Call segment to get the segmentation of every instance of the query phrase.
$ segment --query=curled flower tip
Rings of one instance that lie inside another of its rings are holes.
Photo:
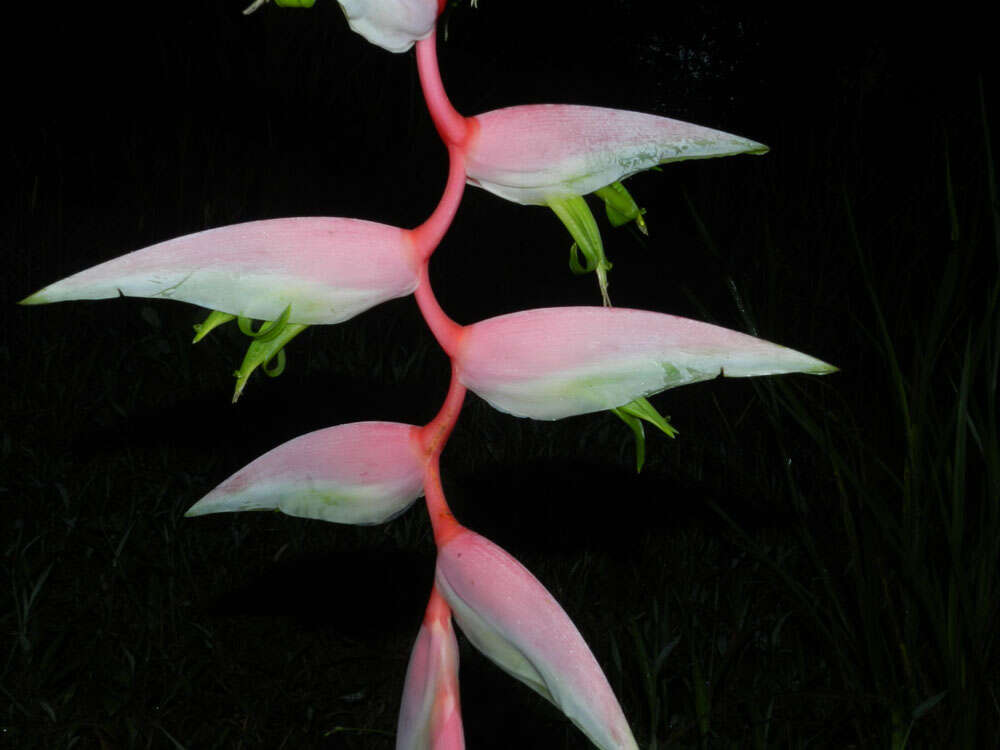
[[[611,303],[607,292],[607,271],[611,269],[612,265],[605,256],[601,237],[592,213],[584,198],[577,195],[564,195],[548,199],[547,203],[569,231],[575,241],[570,249],[569,266],[575,274],[596,273],[604,306],[610,307]],[[583,254],[585,260],[581,263],[579,253]]]
[[[254,339],[249,348],[239,369],[234,374],[237,380],[232,401],[236,403],[243,391],[250,376],[257,367],[262,366],[265,373],[270,377],[276,377],[284,371],[286,359],[284,346],[309,326],[302,324],[287,323],[287,314],[283,314],[283,319],[264,322],[258,331],[252,332],[249,322],[241,318],[240,323],[241,330],[249,335]],[[273,359],[276,364],[269,366]]]
[[[251,338],[262,343],[273,340],[279,336],[286,327],[291,311],[290,303],[282,312],[280,317],[274,321],[264,321],[258,330],[254,332],[250,319],[244,316],[238,316],[238,326],[241,332]]]
[[[213,310],[205,320],[205,321],[199,324],[195,324],[193,327],[196,333],[192,343],[196,343],[203,339],[210,332],[217,327],[228,322],[236,317],[234,314],[226,313],[217,310]]]
[[[269,451],[232,475],[191,507],[185,515],[191,517],[223,512],[276,510],[289,515],[346,524],[367,525],[386,522],[405,512],[422,493],[423,477],[423,459],[415,426],[390,422],[359,422],[322,429],[295,438]]]
[[[618,227],[628,223],[634,221],[637,227],[644,235],[648,235],[648,230],[643,217],[645,213],[645,209],[640,209],[630,194],[621,182],[616,182],[595,191],[595,194],[603,200],[605,204],[607,217],[613,226]]]
[[[623,406],[611,409],[611,411],[624,421],[632,429],[635,439],[636,447],[637,473],[641,472],[645,456],[645,438],[643,425],[640,420],[650,422],[671,438],[676,437],[678,431],[644,398],[639,398]]]

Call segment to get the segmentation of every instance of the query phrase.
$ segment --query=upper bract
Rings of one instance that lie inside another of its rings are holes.
[[[512,107],[488,112],[472,118],[477,127],[469,142],[466,154],[466,171],[469,182],[504,198],[522,204],[544,205],[552,197],[587,194],[636,173],[667,162],[747,153],[762,154],[769,149],[762,144],[720,131],[668,118],[642,113],[590,106],[542,104]]]

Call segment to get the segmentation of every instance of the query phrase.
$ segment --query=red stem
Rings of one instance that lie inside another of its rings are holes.
[[[419,75],[426,103],[439,134],[446,145],[464,146],[470,129],[466,119],[455,110],[447,96],[442,83],[437,59],[435,30],[426,38],[416,42],[416,54]]]
[[[456,146],[448,146],[449,158],[449,170],[446,186],[441,198],[433,213],[424,223],[409,231],[409,235],[416,249],[418,259],[425,262],[438,246],[453,221],[462,198],[466,181],[463,151]]]
[[[427,607],[425,610],[424,623],[430,626],[436,622],[447,623],[451,615],[451,610],[435,584],[432,588]]]
[[[436,299],[430,285],[428,271],[428,261],[424,261],[421,265],[419,272],[418,286],[414,294],[421,312],[432,332],[439,344],[453,361],[457,353],[464,330],[462,326],[453,321],[442,309]]]
[[[441,483],[439,462],[440,456],[456,422],[464,400],[466,390],[459,380],[456,365],[452,362],[451,382],[446,398],[439,412],[432,421],[421,429],[420,440],[428,458],[425,470],[424,483],[425,500],[432,525],[436,544],[439,548],[461,531],[462,527],[455,519],[446,501]]]
[[[435,453],[440,454],[456,422],[464,400],[466,389],[459,379],[457,373],[457,367],[452,362],[451,380],[446,398],[439,412],[428,424],[421,428],[420,438],[422,447],[428,455]]]
[[[416,44],[417,65],[425,101],[435,126],[449,153],[449,172],[445,190],[433,214],[422,224],[409,232],[420,260],[419,279],[415,296],[421,312],[438,342],[449,356],[452,364],[451,380],[445,401],[436,417],[421,429],[420,440],[427,457],[424,481],[425,500],[433,528],[436,544],[439,548],[462,530],[447,505],[440,477],[440,455],[457,420],[467,390],[459,380],[455,359],[464,329],[448,317],[438,303],[430,286],[428,266],[430,257],[452,222],[462,197],[466,180],[464,155],[468,138],[475,128],[475,122],[467,120],[454,109],[443,87],[436,53],[436,31],[428,36]]]

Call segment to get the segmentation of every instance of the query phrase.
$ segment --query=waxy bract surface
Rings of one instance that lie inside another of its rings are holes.
[[[315,431],[286,442],[255,460],[223,482],[188,510],[187,516],[251,510],[278,510],[289,515],[347,524],[372,524],[385,522],[402,513],[422,494],[425,458],[419,444],[419,428],[406,424],[374,421],[347,424]]]
[[[637,746],[623,713],[604,674],[583,638],[561,606],[527,569],[498,546],[481,536],[464,528],[439,548],[435,582],[451,609],[455,620],[472,644],[501,668],[552,702],[601,750],[633,749]]]
[[[554,419],[617,407],[664,390],[724,375],[730,377],[760,376],[797,372],[823,374],[837,370],[822,361],[779,345],[714,325],[660,313],[620,308],[588,307],[567,307],[530,310],[492,318],[466,327],[456,352],[460,382],[498,409],[513,415],[538,419]]]
[[[179,300],[237,315],[264,320],[276,320],[291,305],[288,322],[296,324],[328,324],[342,322],[383,301],[412,293],[417,285],[417,263],[413,246],[405,230],[387,225],[347,218],[305,217],[248,222],[185,235],[126,254],[51,284],[23,301],[28,304],[128,296]]]
[[[639,172],[667,162],[725,156],[742,153],[763,154],[769,149],[764,145],[735,135],[676,120],[642,113],[588,106],[542,104],[511,107],[489,112],[471,118],[477,125],[466,149],[466,171],[469,182],[507,199],[522,204],[545,205],[549,198],[571,195],[584,195]]]

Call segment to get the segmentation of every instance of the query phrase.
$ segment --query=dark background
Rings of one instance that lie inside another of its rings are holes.
[[[129,299],[25,309],[13,303],[62,276],[133,249],[212,226],[293,215],[351,216],[412,228],[432,212],[445,182],[446,157],[423,105],[412,52],[393,56],[350,32],[336,3],[322,0],[309,12],[267,7],[245,18],[239,2],[25,5],[4,11],[4,75],[3,327],[0,361],[4,368],[0,516],[9,591],[0,737],[15,747],[106,747],[389,747],[405,665],[433,573],[433,551],[422,506],[385,528],[355,529],[255,513],[183,521],[181,513],[210,488],[263,451],[310,429],[370,418],[425,424],[436,412],[447,388],[447,362],[421,323],[413,298],[389,302],[341,326],[309,330],[289,346],[287,373],[273,381],[255,376],[238,406],[229,405],[231,379],[245,342],[225,328],[193,348],[187,340],[203,313],[189,306]],[[907,346],[918,340],[907,316],[931,304],[942,271],[932,261],[949,246],[946,165],[960,202],[979,205],[985,189],[980,84],[990,122],[998,119],[985,22],[951,7],[931,17],[906,9],[803,5],[789,14],[706,2],[663,9],[661,2],[551,3],[483,0],[449,9],[438,43],[443,80],[456,109],[466,114],[532,102],[565,102],[640,110],[718,128],[767,143],[771,154],[670,165],[628,180],[650,226],[649,239],[602,224],[615,304],[697,317],[758,334],[839,365],[843,373],[800,388],[835,424],[843,402],[862,418],[849,428],[897,460],[898,432],[886,410],[884,361],[869,336],[877,327],[856,247],[864,248],[879,295]],[[835,472],[753,384],[721,381],[666,393],[653,401],[682,432],[676,442],[649,433],[647,468],[636,478],[630,432],[608,414],[537,424],[493,413],[471,394],[442,464],[446,491],[458,518],[521,558],[564,603],[606,666],[641,742],[746,746],[762,719],[737,699],[715,713],[717,735],[700,731],[695,708],[680,697],[652,726],[633,659],[639,630],[674,619],[703,636],[733,614],[698,608],[764,573],[731,573],[751,558],[723,517],[778,554],[805,527],[834,555],[842,541],[824,533],[838,513]],[[431,262],[432,283],[443,307],[460,324],[530,307],[598,303],[596,284],[567,271],[568,235],[549,210],[513,205],[470,187],[453,226]],[[463,646],[463,696],[469,747],[578,747],[584,741],[558,714]],[[736,681],[714,697],[746,692],[793,697],[778,707],[785,745],[863,745],[889,724],[895,698],[854,700],[813,674],[813,686]],[[800,611],[773,586],[761,590],[741,589],[768,630]],[[676,695],[693,695],[692,657],[684,637]],[[992,280],[997,265],[969,257],[965,279]],[[826,648],[804,635],[790,649],[807,662]],[[806,514],[783,492],[787,481],[811,501]],[[941,688],[921,683],[911,705]],[[857,696],[876,688],[859,677]]]

